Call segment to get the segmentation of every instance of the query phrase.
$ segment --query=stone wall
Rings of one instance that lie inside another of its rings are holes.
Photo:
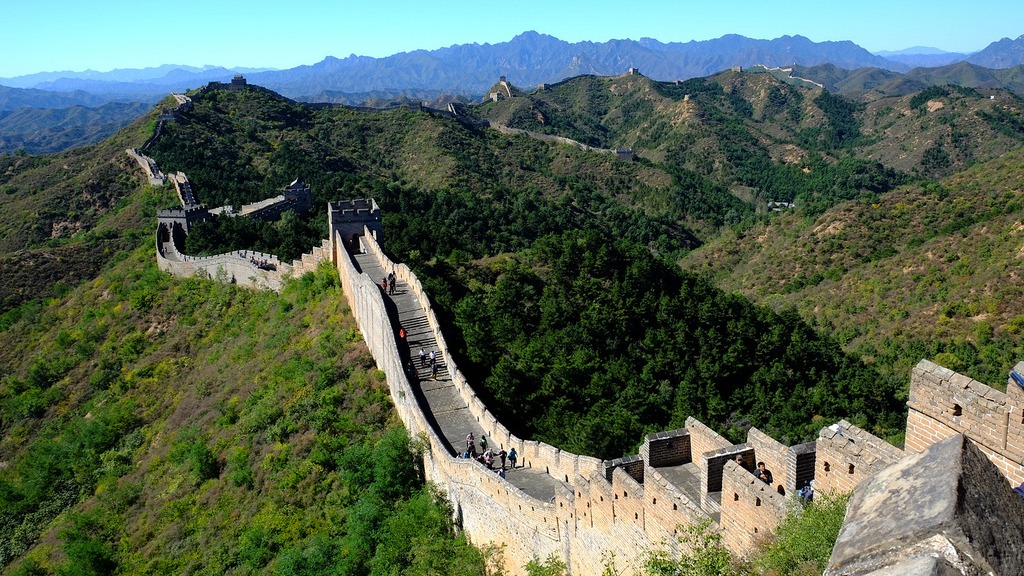
[[[159,168],[154,159],[143,154],[133,148],[129,148],[125,152],[136,161],[146,176],[150,185],[161,186],[166,182],[166,177]]]
[[[614,155],[619,158],[618,150],[598,148],[590,146],[566,137],[558,136],[530,131],[511,127],[491,121],[487,124],[490,128],[507,135],[525,135],[545,142],[570,145],[585,151]],[[632,154],[630,154],[628,159],[632,161]]]
[[[973,440],[1014,486],[1024,483],[1024,403],[1024,391],[1012,378],[1008,378],[1006,394],[974,380],[928,361],[923,360],[912,370],[906,442],[906,449],[911,452],[919,452],[943,438],[957,434],[962,434]],[[1024,361],[1014,368],[1017,373],[1024,371]]]
[[[753,549],[759,541],[771,534],[785,515],[787,507],[787,498],[777,492],[775,488],[761,481],[749,471],[732,461],[726,461],[723,474],[719,524],[724,544],[731,550],[745,551]]]
[[[518,449],[522,466],[540,469],[570,486],[565,492],[558,492],[552,502],[540,502],[480,467],[457,458],[444,440],[430,427],[415,400],[399,358],[393,329],[384,313],[383,299],[375,280],[356,273],[340,230],[334,232],[335,245],[327,250],[334,255],[344,289],[366,341],[381,369],[387,374],[392,397],[403,421],[412,434],[427,433],[431,446],[425,466],[430,480],[444,487],[469,538],[477,544],[504,544],[508,571],[519,574],[526,559],[556,554],[577,574],[600,573],[609,554],[614,554],[616,569],[625,574],[638,572],[643,564],[637,552],[661,548],[677,555],[682,550],[677,538],[679,526],[701,521],[718,514],[718,493],[726,489],[745,494],[741,501],[727,503],[723,512],[729,525],[744,532],[727,540],[742,553],[755,541],[748,533],[770,531],[784,514],[786,497],[755,480],[748,471],[730,478],[725,471],[739,453],[752,470],[755,460],[755,448],[749,444],[733,445],[696,419],[688,419],[686,428],[648,435],[639,455],[608,462],[567,452],[541,442],[519,438],[503,426],[476,395],[453,359],[430,301],[418,279],[407,266],[390,261],[368,227],[358,239],[359,249],[374,257],[385,270],[393,270],[424,309],[440,353],[457,390],[493,447]],[[701,471],[701,490],[708,502],[696,502],[651,465],[672,466],[694,462]],[[752,435],[760,451],[788,479],[789,449],[755,430]]]
[[[765,462],[766,469],[772,472],[773,480],[773,489],[783,494],[795,493],[795,489],[788,488],[795,483],[795,478],[790,478],[789,466],[790,454],[789,448],[753,427],[748,430],[747,443],[754,451],[755,467],[757,462],[761,461]]]
[[[829,576],[853,576],[1014,575],[1024,573],[1024,501],[1012,491],[1001,474],[976,443],[959,434],[945,439],[920,452],[910,452],[899,462],[867,480],[854,492],[825,574]]]
[[[157,262],[160,270],[182,277],[200,277],[214,279],[252,288],[281,291],[285,277],[297,277],[314,270],[321,262],[330,261],[330,245],[326,240],[291,265],[281,262],[275,255],[254,251],[237,251],[209,256],[190,256],[181,253],[169,235],[167,228],[161,224],[156,234]],[[265,270],[254,264],[253,260],[266,262],[274,265],[275,270]]]
[[[423,286],[407,266],[390,261],[381,249],[374,230],[364,226],[356,248],[373,256],[385,270],[393,270],[421,305],[456,390],[495,448],[517,448],[521,465],[543,471],[568,486],[550,501],[539,501],[471,461],[458,459],[424,414],[404,370],[392,326],[376,280],[357,273],[341,227],[332,222],[332,238],[290,266],[269,255],[240,252],[204,257],[180,255],[172,240],[158,237],[158,258],[161,268],[181,275],[202,274],[245,285],[279,289],[284,275],[304,273],[326,259],[332,261],[338,270],[344,292],[376,364],[385,373],[396,410],[411,434],[426,438],[429,448],[424,460],[427,478],[441,487],[453,505],[458,520],[474,544],[504,546],[507,571],[518,574],[528,559],[553,555],[564,560],[575,574],[601,573],[611,554],[619,574],[637,573],[643,566],[639,551],[663,549],[674,555],[684,551],[677,538],[680,526],[712,519],[730,549],[742,556],[782,519],[799,486],[816,474],[819,490],[850,490],[864,478],[899,458],[902,452],[844,421],[823,430],[817,442],[788,448],[754,428],[749,431],[747,444],[734,445],[694,418],[687,419],[686,428],[647,435],[639,455],[608,462],[563,451],[545,443],[519,438],[504,427],[479,399],[455,363]],[[694,486],[673,484],[663,472],[683,465],[693,479]],[[766,485],[749,473],[761,459],[775,475],[775,485]],[[253,268],[248,258],[265,259],[279,267],[275,272]],[[742,467],[734,462],[740,455]]]
[[[640,457],[651,467],[671,466],[688,463],[692,461],[690,433],[686,428],[649,434],[645,436],[645,441],[640,450]]]
[[[833,491],[841,493],[850,492],[862,481],[899,460],[904,455],[902,451],[842,419],[839,423],[822,429],[816,442],[815,485],[816,492],[826,492]]]

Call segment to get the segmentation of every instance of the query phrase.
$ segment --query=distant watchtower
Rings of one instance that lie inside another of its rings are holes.
[[[299,212],[304,212],[312,208],[313,202],[310,184],[302,182],[301,178],[296,178],[293,182],[286,186],[283,191],[284,200],[289,204],[289,208]]]
[[[229,90],[234,91],[239,91],[245,89],[247,86],[247,81],[242,74],[238,74],[233,77],[228,87]]]
[[[374,199],[368,198],[332,202],[328,204],[330,233],[332,241],[336,233],[339,234],[347,249],[354,253],[359,250],[359,237],[364,234],[364,228],[369,230],[379,244],[382,244],[383,231],[381,210]]]

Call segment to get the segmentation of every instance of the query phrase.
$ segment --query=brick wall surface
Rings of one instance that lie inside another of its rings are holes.
[[[818,492],[850,492],[863,480],[899,460],[903,452],[880,439],[845,421],[822,429],[816,442],[816,454],[815,487]]]
[[[730,461],[724,466],[720,524],[724,541],[727,547],[743,556],[754,549],[759,541],[771,534],[785,515],[788,499],[735,463]]]
[[[907,452],[921,452],[944,438],[960,433],[973,440],[1014,486],[1024,483],[1024,415],[1021,410],[1024,391],[1012,378],[1008,378],[1006,394],[991,387],[928,361],[922,359],[912,371],[906,440]],[[1014,367],[1016,371],[1024,370],[1023,362]]]
[[[647,464],[653,467],[672,466],[687,463],[692,461],[690,433],[686,428],[646,435],[644,444],[640,451],[640,455]]]
[[[789,448],[757,429],[752,427],[748,432],[747,443],[753,449],[755,462],[761,461],[765,462],[766,468],[773,474],[773,489],[782,489],[783,493],[790,491],[786,487],[791,484],[789,469]]]

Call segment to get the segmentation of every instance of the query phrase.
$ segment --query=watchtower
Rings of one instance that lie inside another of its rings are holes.
[[[182,208],[164,209],[158,210],[158,241],[162,244],[169,241],[173,241],[175,246],[183,246],[184,238],[189,232],[190,226],[209,219],[210,215],[208,209],[203,205],[189,205]]]
[[[328,206],[330,232],[332,240],[337,232],[346,246],[352,252],[358,251],[359,239],[367,229],[381,245],[383,232],[381,211],[375,200],[371,198],[331,202]]]
[[[290,208],[298,212],[304,212],[310,209],[313,204],[311,189],[310,185],[302,181],[301,178],[297,178],[283,189],[283,194],[285,201],[290,203]]]

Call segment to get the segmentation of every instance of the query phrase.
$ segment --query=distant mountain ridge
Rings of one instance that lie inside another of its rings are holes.
[[[934,48],[920,47],[876,55],[850,41],[815,42],[798,35],[765,40],[730,34],[711,40],[666,43],[652,38],[610,40],[606,42],[569,42],[530,30],[502,43],[463,44],[432,50],[416,50],[379,58],[353,55],[343,58],[328,56],[318,63],[281,70],[166,65],[138,70],[124,69],[107,72],[47,72],[12,78],[0,78],[0,85],[66,92],[81,90],[94,94],[116,95],[144,98],[197,87],[212,81],[223,81],[240,72],[252,81],[296,100],[310,100],[327,93],[407,93],[411,90],[478,97],[502,74],[526,88],[583,74],[618,75],[630,67],[639,68],[644,75],[659,80],[680,80],[705,76],[736,66],[747,67],[755,65],[811,67],[828,64],[847,70],[869,68],[904,73],[918,66],[943,66],[962,61],[990,68],[1009,68],[1024,64],[1024,35],[1015,39],[1004,38],[971,55],[944,52]]]
[[[243,73],[249,81],[296,100],[380,106],[419,100],[479,99],[500,75],[524,89],[581,75],[614,76],[634,67],[651,79],[669,81],[703,77],[735,67],[747,68],[758,65],[813,71],[799,75],[829,86],[829,90],[854,95],[875,91],[888,95],[905,94],[936,84],[959,84],[970,87],[1004,88],[1024,96],[1024,36],[996,41],[972,55],[946,53],[930,48],[907,49],[883,58],[849,41],[814,42],[800,35],[763,40],[731,34],[710,40],[666,43],[655,39],[568,42],[532,30],[496,44],[462,44],[434,50],[417,50],[379,58],[353,55],[343,58],[329,56],[317,63],[284,70],[166,65],[138,70],[123,69],[106,72],[47,72],[12,78],[0,78],[0,110],[31,108],[99,107],[108,102],[154,102],[171,92],[181,92]],[[0,137],[9,143],[22,141],[27,135],[7,133],[0,127]],[[61,149],[55,133],[47,132],[51,146]],[[48,115],[33,113],[41,122]]]

